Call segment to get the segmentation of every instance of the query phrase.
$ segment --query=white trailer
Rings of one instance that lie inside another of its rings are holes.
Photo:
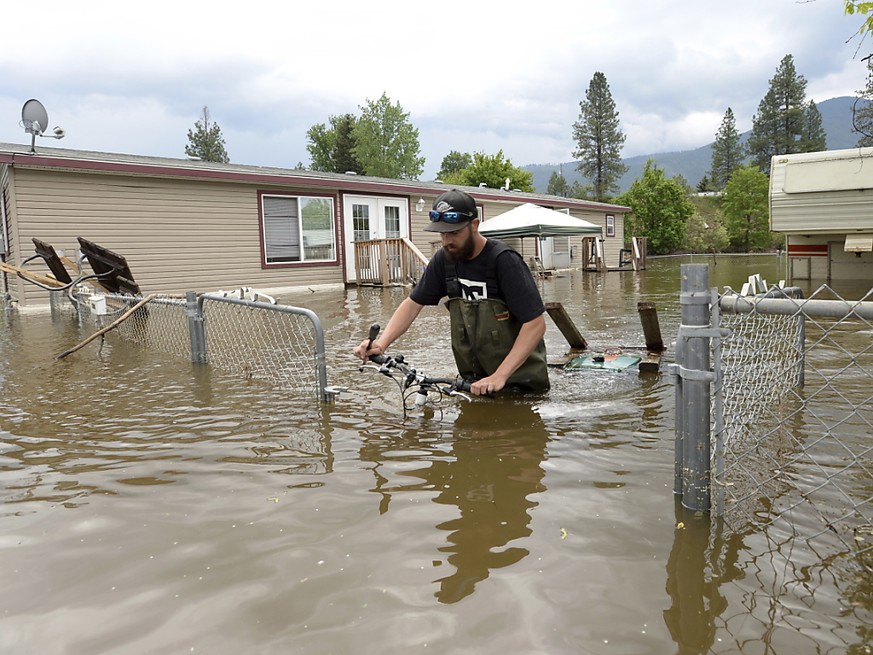
[[[873,280],[873,148],[848,149],[774,156],[771,161],[769,206],[771,230],[786,234],[789,279],[832,280]]]

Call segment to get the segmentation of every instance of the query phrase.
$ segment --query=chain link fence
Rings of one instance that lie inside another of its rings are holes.
[[[217,294],[188,294],[186,298],[156,295],[145,298],[118,294],[77,293],[70,298],[64,292],[50,292],[52,312],[75,311],[81,322],[92,322],[98,330],[118,322],[114,331],[122,338],[154,350],[188,358],[194,363],[207,363],[249,379],[261,379],[281,388],[314,395],[324,401],[331,401],[333,393],[327,388],[324,334],[319,317],[308,309],[275,304]],[[143,305],[131,312],[142,301]]]
[[[859,300],[846,301],[825,285],[804,300],[797,289],[772,288],[766,293],[748,297],[729,288],[720,294],[711,289],[710,325],[706,327],[712,361],[711,371],[688,371],[677,365],[678,389],[696,379],[711,385],[710,443],[696,445],[702,449],[712,448],[707,475],[712,497],[712,511],[738,532],[750,526],[776,526],[821,552],[852,554],[873,563],[873,301],[873,289]],[[678,429],[685,419],[677,413],[677,442],[690,437],[687,431],[680,436]]]

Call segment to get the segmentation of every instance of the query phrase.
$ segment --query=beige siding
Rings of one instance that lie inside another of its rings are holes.
[[[261,187],[243,184],[24,169],[17,168],[15,177],[18,235],[23,244],[35,236],[66,252],[72,258],[78,246],[76,237],[82,236],[125,257],[134,276],[144,292],[180,294],[188,290],[205,291],[248,286],[261,290],[343,283],[341,262],[319,265],[264,268],[261,263],[261,249],[257,198],[259,189],[304,194],[302,189]],[[44,291],[28,284],[26,304],[46,302]],[[32,255],[26,246],[20,257]]]
[[[17,220],[15,183],[16,171],[11,167],[4,165],[2,179],[0,185],[5,200],[7,251],[6,261],[11,264],[18,264],[25,255],[21,256],[20,247],[20,240],[17,228]],[[14,301],[22,296],[27,285],[17,276],[5,274],[5,290]]]

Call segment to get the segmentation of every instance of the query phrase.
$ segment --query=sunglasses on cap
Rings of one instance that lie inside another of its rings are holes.
[[[443,212],[433,210],[428,213],[431,221],[432,222],[442,221],[451,224],[455,224],[467,221],[471,221],[473,217],[467,213],[453,211]]]

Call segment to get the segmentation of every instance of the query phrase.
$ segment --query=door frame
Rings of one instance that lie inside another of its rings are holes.
[[[385,196],[373,194],[356,193],[342,195],[343,227],[343,254],[346,282],[357,282],[354,257],[353,204],[367,204],[370,208],[369,225],[370,239],[385,239],[385,231],[384,208],[389,207],[399,207],[399,217],[400,237],[409,238],[411,231],[409,198],[405,196]]]

